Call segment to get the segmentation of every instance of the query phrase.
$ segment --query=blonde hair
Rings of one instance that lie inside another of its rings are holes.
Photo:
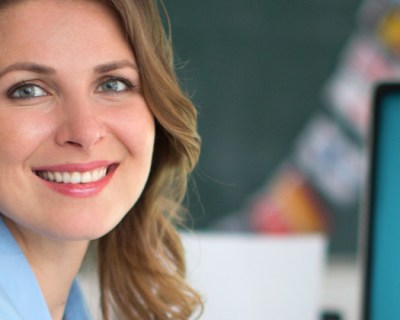
[[[119,17],[128,41],[136,57],[141,78],[144,96],[156,120],[156,136],[154,156],[150,176],[142,196],[117,227],[98,241],[98,257],[102,312],[105,320],[109,320],[112,313],[119,319],[172,319],[181,320],[188,319],[197,308],[201,309],[202,304],[200,296],[185,282],[185,264],[182,244],[174,225],[181,222],[181,204],[186,191],[188,173],[192,171],[199,157],[200,141],[197,131],[197,115],[193,105],[180,88],[174,71],[173,54],[170,40],[165,33],[156,0],[102,0],[114,10]]]

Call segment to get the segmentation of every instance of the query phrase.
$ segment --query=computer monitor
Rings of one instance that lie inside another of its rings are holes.
[[[361,320],[381,320],[400,319],[400,83],[384,83],[376,87],[371,117],[370,138],[369,168],[365,215],[366,219],[363,224],[367,227],[365,235],[364,282]]]

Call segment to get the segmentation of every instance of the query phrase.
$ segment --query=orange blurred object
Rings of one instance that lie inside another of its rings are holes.
[[[251,225],[254,230],[258,232],[278,233],[282,234],[291,233],[303,233],[326,232],[328,225],[325,211],[322,206],[318,201],[314,192],[300,172],[293,168],[286,167],[272,183],[265,193],[258,196],[251,207]]]

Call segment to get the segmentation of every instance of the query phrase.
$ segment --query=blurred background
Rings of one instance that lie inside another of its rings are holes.
[[[324,232],[329,236],[329,252],[354,255],[357,248],[359,213],[365,173],[365,144],[367,133],[370,89],[375,81],[388,78],[398,70],[396,52],[393,47],[400,21],[396,2],[347,0],[321,1],[236,0],[224,1],[207,0],[197,1],[176,0],[166,3],[170,15],[179,79],[199,110],[199,130],[203,140],[203,149],[199,165],[195,173],[188,204],[192,217],[189,225],[199,230],[280,234]]]

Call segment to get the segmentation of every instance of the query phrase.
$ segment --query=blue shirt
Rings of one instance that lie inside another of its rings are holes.
[[[51,320],[51,316],[41,290],[34,274],[25,256],[10,232],[4,223],[3,219],[0,216],[0,319],[15,320]],[[91,318],[87,309],[79,286],[76,280],[72,284],[67,302],[63,320],[90,320]]]

